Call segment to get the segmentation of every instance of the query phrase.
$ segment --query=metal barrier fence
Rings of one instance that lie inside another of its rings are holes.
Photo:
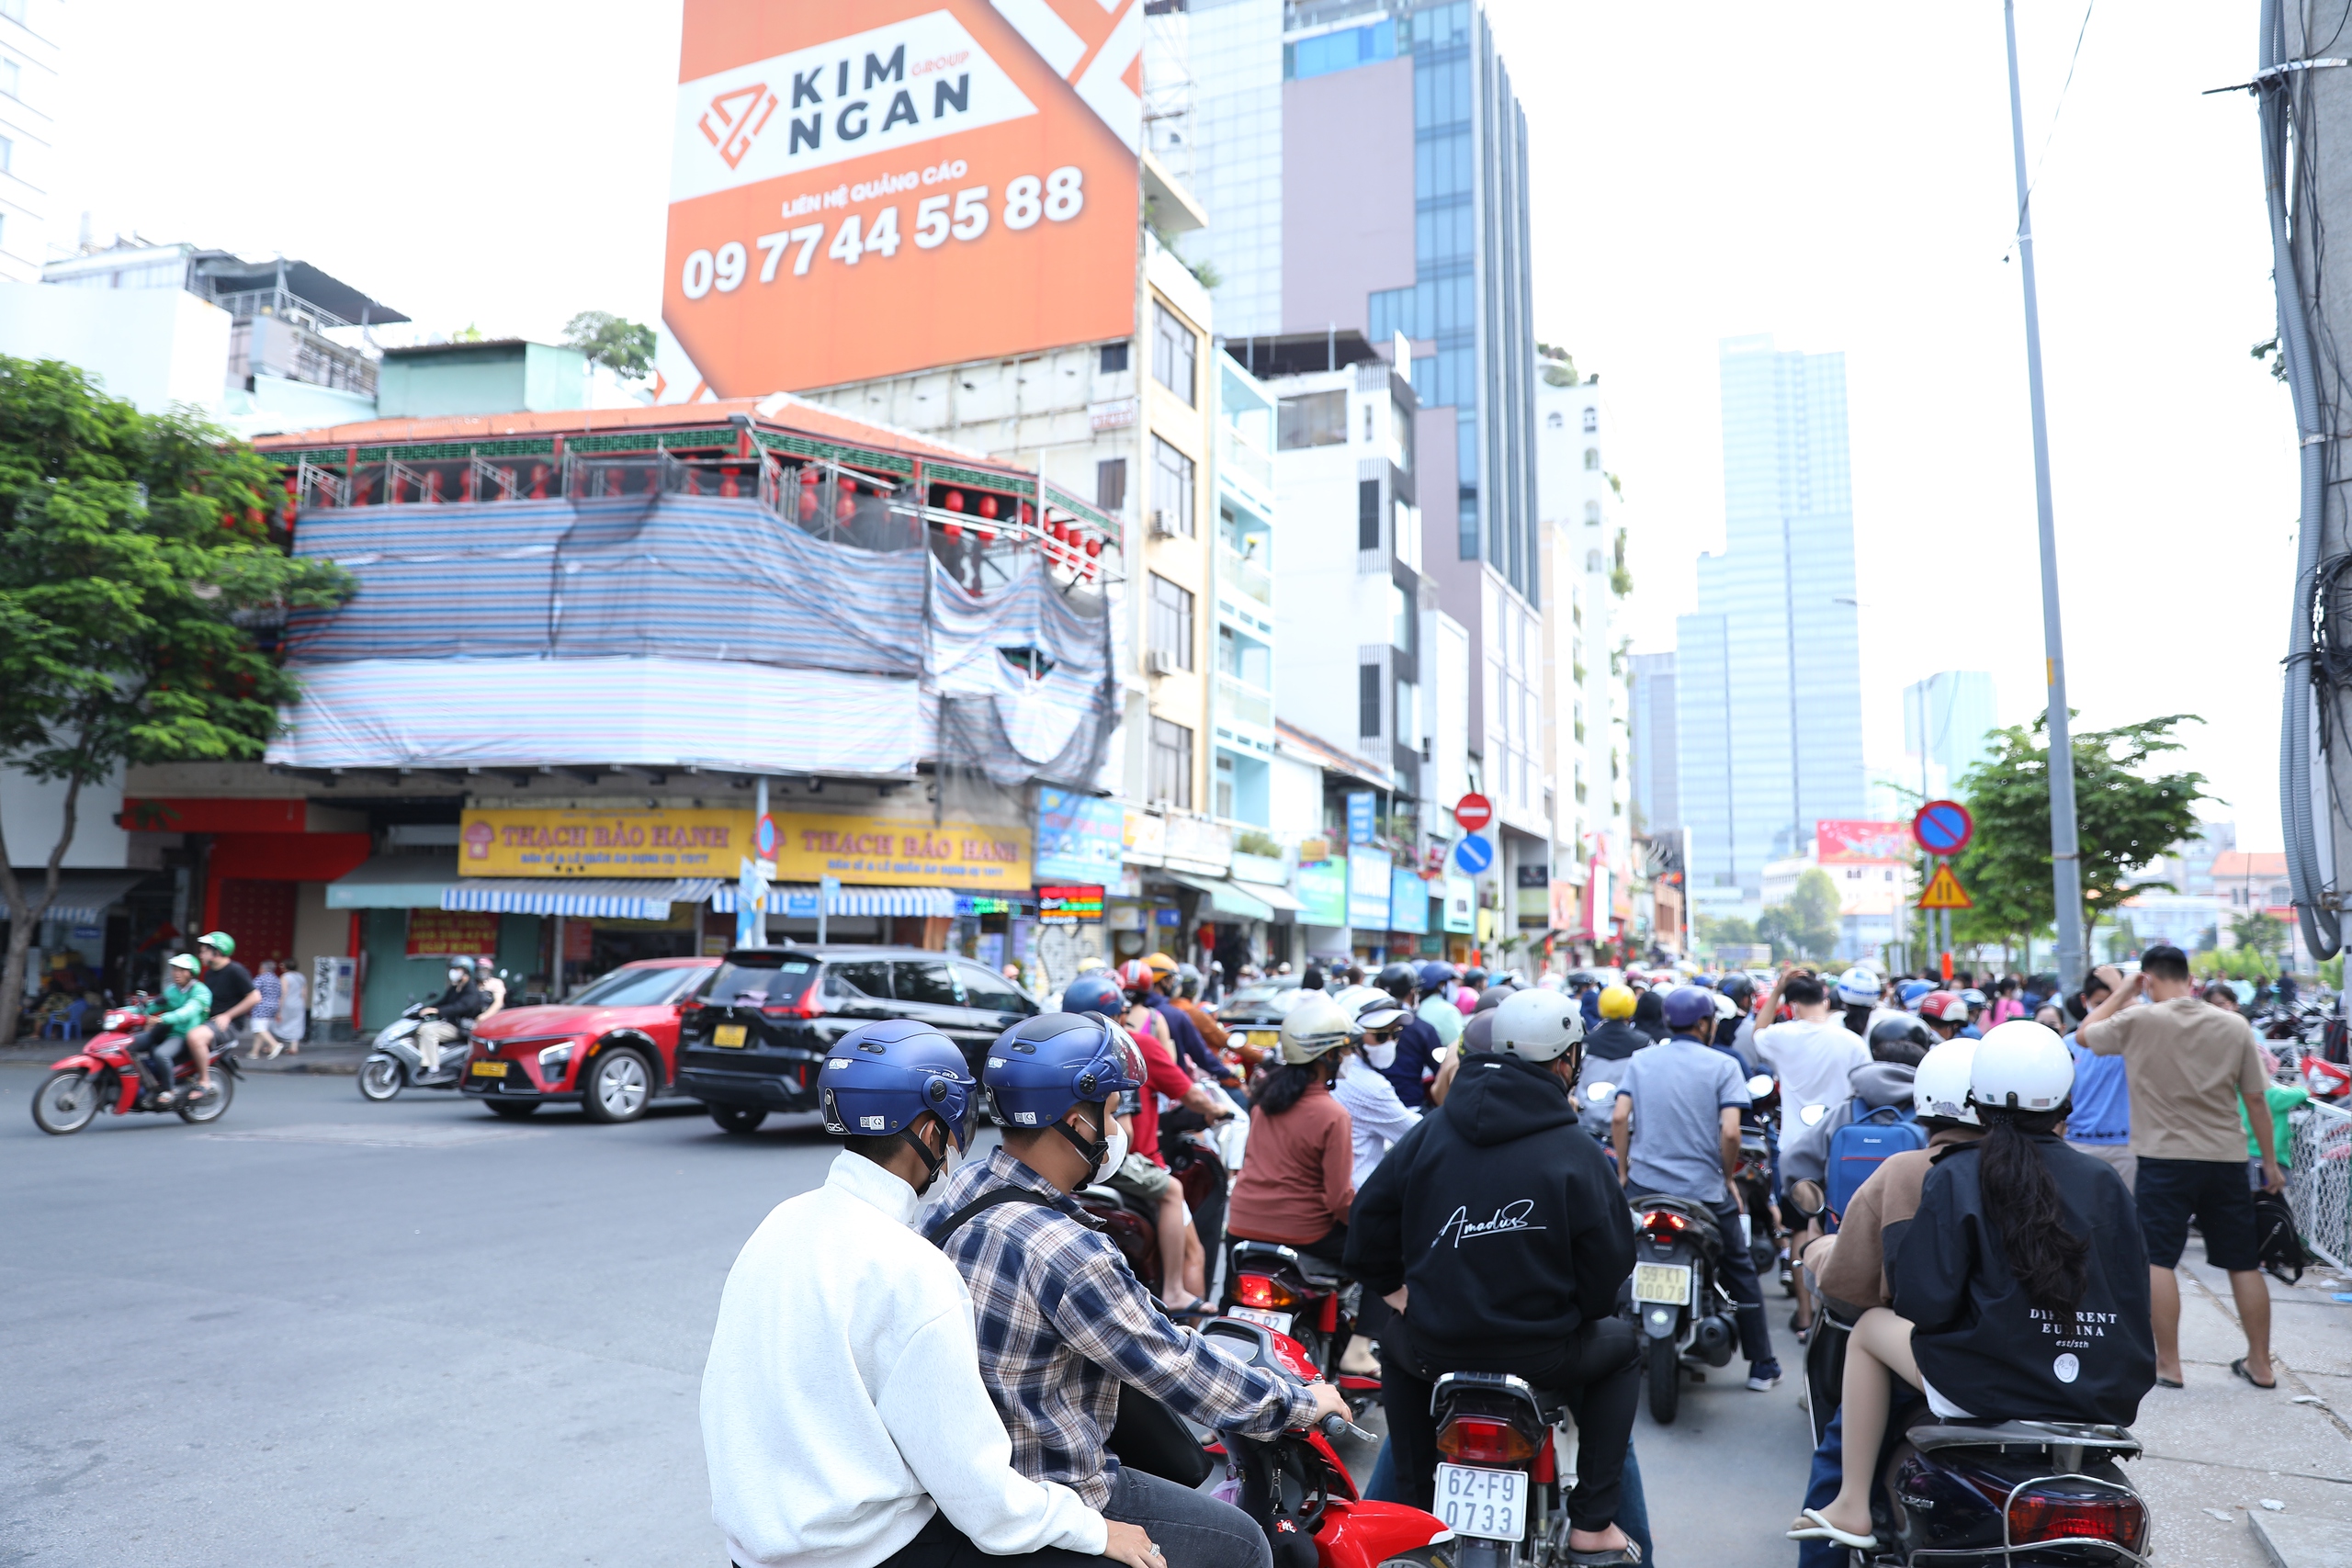
[[[2312,1252],[2338,1269],[2352,1270],[2352,1111],[2314,1101],[2291,1112],[2292,1145],[2288,1192],[2302,1238]]]

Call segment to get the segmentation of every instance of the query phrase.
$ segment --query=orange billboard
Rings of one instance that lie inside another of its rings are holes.
[[[938,366],[1132,335],[1139,201],[1143,0],[685,0],[662,315],[676,353],[665,355],[663,400],[813,389]]]

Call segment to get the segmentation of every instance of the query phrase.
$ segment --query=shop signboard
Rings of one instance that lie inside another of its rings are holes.
[[[1348,835],[1351,844],[1360,845],[1371,843],[1374,836],[1375,796],[1371,791],[1350,792],[1346,798]]]
[[[1561,879],[1554,879],[1548,885],[1549,923],[1552,930],[1574,933],[1583,929],[1579,914],[1579,899],[1582,890],[1578,884]]]
[[[1819,864],[1909,862],[1913,857],[1911,827],[1905,822],[1832,819],[1816,821],[1816,857]]]
[[[1037,920],[1042,924],[1063,925],[1100,922],[1103,918],[1103,887],[1099,885],[1041,885],[1035,890],[1038,908]]]
[[[1170,866],[1216,876],[1226,875],[1233,860],[1233,831],[1229,827],[1201,817],[1172,813],[1164,818],[1164,863]]]
[[[321,1024],[352,1017],[356,985],[356,960],[350,956],[321,956],[314,958],[311,991],[311,1018]]]
[[[768,0],[686,0],[674,119],[663,305],[663,400],[687,400],[706,389],[722,399],[835,385],[941,365],[1027,355],[1055,346],[1130,337],[1135,322],[1135,220],[1140,194],[1142,5],[991,5],[989,0],[863,0],[854,7]]]
[[[1166,854],[1166,820],[1159,814],[1127,807],[1124,809],[1122,828],[1123,859],[1125,863],[1151,865],[1162,864]]]
[[[779,818],[778,879],[810,883],[830,876],[843,884],[946,886],[957,891],[1021,892],[1030,888],[1033,837],[1030,829],[949,820],[937,823],[886,817],[792,815]]]
[[[493,957],[497,953],[500,917],[493,913],[417,908],[407,911],[406,957],[454,956]]]
[[[1329,860],[1300,865],[1296,879],[1296,895],[1302,906],[1296,917],[1300,923],[1326,927],[1344,927],[1350,924],[1348,914],[1348,868],[1345,863]]]
[[[1589,895],[1587,930],[1595,940],[1602,940],[1608,937],[1610,914],[1612,908],[1611,871],[1608,866],[1597,861],[1590,867],[1587,891]]]
[[[1392,886],[1393,860],[1387,851],[1351,845],[1348,857],[1350,890],[1347,924],[1355,929],[1375,931],[1388,929]]]
[[[1115,877],[1122,860],[1125,839],[1125,811],[1116,799],[1042,786],[1039,791],[1035,872],[1037,878],[1082,884],[1108,882]]]
[[[1469,934],[1476,931],[1476,884],[1471,877],[1449,874],[1443,877],[1443,930],[1451,933]]]
[[[1419,934],[1429,931],[1430,886],[1417,872],[1403,866],[1392,867],[1390,902],[1387,925],[1389,931]]]
[[[458,867],[461,875],[509,877],[733,877],[752,843],[753,815],[751,811],[616,805],[589,808],[468,808],[462,815]]]

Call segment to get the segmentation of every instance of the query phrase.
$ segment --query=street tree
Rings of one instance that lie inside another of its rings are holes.
[[[31,939],[57,895],[61,865],[75,832],[82,793],[128,764],[257,758],[300,688],[256,634],[293,610],[338,604],[351,594],[349,577],[333,563],[292,559],[270,525],[277,471],[251,449],[188,414],[150,415],[104,394],[74,367],[0,357],[0,765],[62,787],[61,829],[36,877],[21,877],[0,823],[0,895],[8,920],[5,964],[0,966],[0,1043],[15,1037]]]
[[[639,379],[651,373],[656,344],[654,330],[605,311],[592,310],[577,313],[565,326],[564,344],[582,351],[591,361],[603,364],[626,379]]]
[[[1757,924],[1758,938],[1773,944],[1776,958],[1793,956],[1825,960],[1834,953],[1840,934],[1841,900],[1835,884],[1826,872],[1815,866],[1801,874],[1787,901],[1766,908]]]
[[[2139,891],[2172,891],[2172,884],[2160,880],[2126,882],[2132,872],[2170,852],[2197,831],[2196,803],[2208,799],[2201,773],[2154,773],[2156,759],[2183,749],[2173,731],[2192,716],[2172,715],[2073,737],[2080,872],[2086,945],[2101,915],[2118,912],[2122,899]],[[1990,755],[1963,779],[1963,798],[1974,818],[1975,833],[1957,869],[1975,907],[1954,920],[1956,941],[2007,943],[2043,932],[2054,923],[2045,719],[2038,716],[2031,724],[1994,730]]]
[[[2284,922],[2260,910],[2253,910],[2231,919],[2230,929],[2237,947],[2274,957],[2283,955],[2289,948],[2289,929]]]

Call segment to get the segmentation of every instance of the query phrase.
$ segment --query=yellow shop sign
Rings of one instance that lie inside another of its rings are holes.
[[[940,823],[887,818],[795,816],[778,816],[777,881],[812,884],[828,875],[852,885],[931,886],[978,892],[1024,891],[1031,886],[1032,833],[1026,827],[998,827],[951,820]]]
[[[748,810],[614,807],[593,808],[469,809],[463,812],[458,863],[463,876],[735,877],[753,844],[753,814]]]

